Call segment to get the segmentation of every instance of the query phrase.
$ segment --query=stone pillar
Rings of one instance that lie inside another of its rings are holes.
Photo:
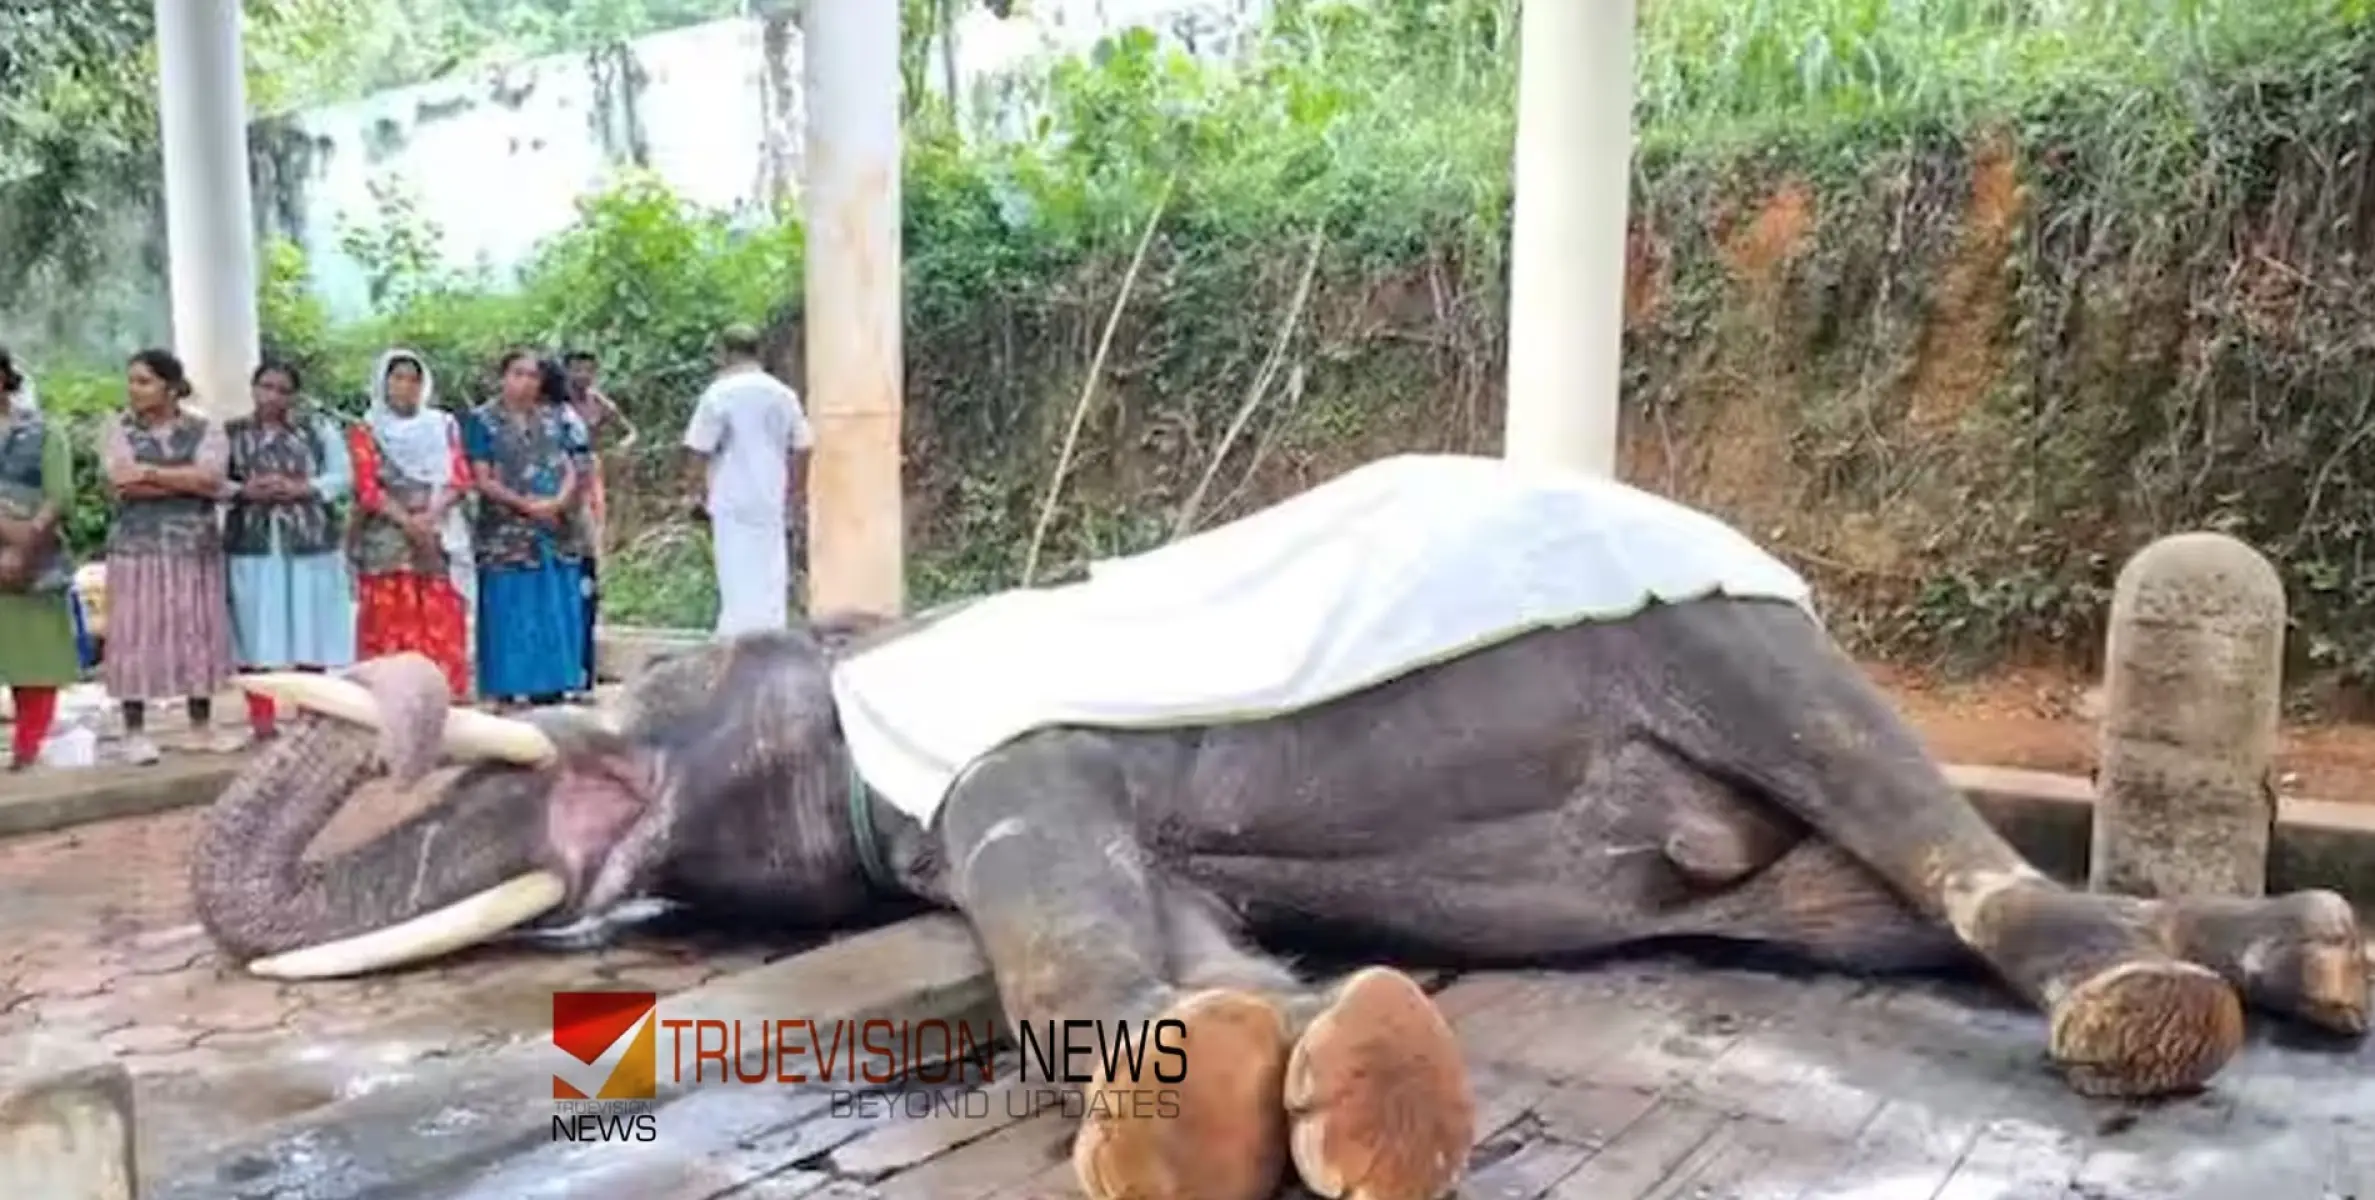
[[[897,615],[904,609],[902,461],[902,296],[899,5],[885,0],[810,0],[804,19],[807,127],[803,205],[807,233],[805,302],[806,384],[817,437],[809,481],[809,611]]]
[[[134,1200],[137,1194],[132,1084],[128,1071],[99,1048],[44,1038],[28,1038],[12,1048],[8,1062],[0,1068],[0,1182],[0,1191],[11,1197],[70,1197],[74,1200]]]
[[[1616,472],[1632,132],[1632,72],[1636,0],[1528,0],[1522,5],[1510,265],[1508,373],[1504,434],[1504,457],[1611,476]]]
[[[198,406],[217,421],[243,416],[253,409],[247,380],[259,353],[256,234],[249,171],[239,0],[155,0],[160,86],[160,118],[174,350],[188,366]]]
[[[2269,850],[2276,816],[2271,771],[2278,735],[2286,605],[2282,582],[2264,557],[2230,536],[2197,532],[2161,538],[2130,559],[2117,578],[2108,633],[2090,883],[2094,890],[2148,896],[2265,894]]]

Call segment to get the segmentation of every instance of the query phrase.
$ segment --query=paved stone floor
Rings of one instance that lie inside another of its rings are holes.
[[[1464,1041],[1480,1112],[1463,1200],[2358,1200],[2375,1195],[2375,1047],[2298,1045],[2264,1021],[2246,1051],[2201,1095],[2148,1106],[2088,1101],[2071,1094],[2042,1063],[2043,1022],[1982,985],[1805,978],[1653,960],[1572,972],[1478,974],[1451,981],[1437,997]],[[508,1144],[460,1161],[434,1145],[469,1108],[449,1109],[442,1089],[411,1096],[368,1129],[374,1168],[342,1175],[335,1165],[352,1156],[336,1138],[283,1141],[280,1174],[258,1164],[245,1191],[237,1181],[166,1181],[158,1200],[229,1200],[253,1196],[411,1196],[471,1200],[1081,1200],[1067,1156],[1076,1120],[995,1097],[973,1115],[851,1116],[807,1089],[714,1086],[688,1090],[659,1109],[657,1140],[633,1145],[553,1142],[529,1115]],[[1310,1200],[1291,1186],[1281,1200]]]
[[[548,1032],[552,989],[592,985],[677,991],[787,951],[682,938],[633,937],[603,952],[564,954],[525,947],[488,949],[438,967],[384,979],[285,986],[245,976],[219,962],[188,907],[186,858],[200,812],[186,810],[0,840],[0,1040],[35,1031],[97,1041],[113,1050],[136,1074],[144,1167],[166,1172],[196,1148],[268,1120],[405,1078],[415,1064]],[[344,811],[322,840],[327,853],[401,817],[404,803],[395,795],[370,790]]]
[[[1463,1200],[2330,1200],[2375,1196],[2375,1054],[2362,1047],[2339,1053],[2257,1044],[2204,1096],[2146,1108],[2088,1102],[2069,1093],[2040,1063],[2041,1021],[1998,1003],[1985,989],[1789,978],[1684,965],[1634,964],[1585,973],[1469,975],[1438,995],[1467,1045],[1481,1115]],[[612,1147],[533,1156],[436,1195],[491,1199],[548,1179],[569,1197],[665,1196],[705,1200],[1080,1200],[1067,1152],[1075,1121],[1053,1112],[1015,1121],[995,1106],[987,1119],[835,1121],[828,1113],[736,1139],[704,1160],[709,1171],[741,1159],[751,1177],[731,1184],[688,1181],[657,1189]]]
[[[2273,1022],[2256,1021],[2255,1043],[2204,1096],[2146,1108],[2090,1103],[2070,1095],[2041,1066],[2042,1022],[1978,986],[1809,979],[1652,961],[1577,972],[1472,975],[1450,982],[1439,998],[1466,1041],[1482,1112],[1465,1197],[1528,1200],[1542,1197],[2011,1200],[2375,1200],[2375,1048],[2315,1046]],[[648,932],[596,953],[497,948],[385,979],[286,986],[248,978],[220,964],[190,915],[185,880],[195,809],[0,841],[0,1043],[37,1030],[104,1044],[136,1073],[144,1174],[156,1180],[268,1121],[431,1074],[437,1064],[546,1034],[554,988],[604,985],[675,992],[796,949]],[[930,1120],[833,1118],[808,1094],[700,1091],[670,1105],[658,1158],[623,1147],[542,1144],[472,1175],[383,1194],[514,1199],[534,1195],[655,1200],[816,1197],[820,1200],[1027,1200],[1077,1197],[1066,1155],[1073,1123],[1061,1115]],[[404,815],[404,797],[369,789],[335,820],[316,854],[332,854]]]
[[[58,731],[71,724],[88,724],[99,734],[101,745],[99,760],[102,766],[117,763],[123,730],[120,708],[97,683],[82,683],[67,689],[60,700]],[[185,748],[188,736],[187,708],[180,702],[164,702],[148,705],[147,722],[151,735],[167,753]],[[221,728],[247,729],[244,693],[228,687],[212,699],[212,721]],[[35,773],[53,775],[70,773],[54,767],[35,767]],[[13,722],[13,714],[0,714],[0,726]]]

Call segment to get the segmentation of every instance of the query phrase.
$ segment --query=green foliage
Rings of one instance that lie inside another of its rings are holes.
[[[2375,32],[2371,0],[1663,0],[1640,9],[1633,313],[1626,343],[1627,475],[1732,518],[1818,579],[1835,629],[1868,646],[1972,660],[2042,648],[2092,659],[2112,572],[2150,537],[2183,527],[2231,528],[2271,553],[2291,583],[2300,657],[2359,678],[2375,672],[2375,635],[2353,619],[2375,596],[2375,283],[2365,267]],[[1196,480],[1219,460],[1200,523],[1209,525],[1383,452],[1498,448],[1516,0],[1287,0],[1236,71],[1200,67],[1140,32],[1119,33],[1038,83],[1022,139],[961,147],[928,104],[911,114],[904,191],[910,582],[917,603],[1015,582],[1040,497],[1140,231],[1161,210],[1151,255],[1126,302],[1043,558],[1064,571],[1161,541]],[[271,336],[315,365],[316,394],[352,408],[373,354],[392,343],[423,351],[452,400],[473,399],[497,350],[515,342],[597,348],[650,457],[619,468],[605,604],[620,621],[704,625],[712,607],[705,539],[660,513],[679,485],[669,446],[706,371],[706,339],[725,320],[766,322],[781,347],[798,347],[803,242],[795,216],[742,224],[680,204],[649,178],[627,178],[502,289],[431,266],[434,234],[397,210],[359,243],[381,291],[382,316],[333,330],[302,304],[294,259],[277,250],[264,287]],[[930,81],[938,66],[910,36],[908,79]],[[1266,380],[1239,437],[1221,440],[1258,380]],[[930,0],[908,0],[910,29],[942,16]],[[1315,245],[1309,305],[1292,304]]]
[[[802,269],[800,229],[796,221],[771,221],[748,227],[682,202],[646,175],[628,174],[608,190],[579,202],[580,222],[539,248],[512,287],[492,288],[475,274],[442,268],[436,254],[437,233],[406,206],[389,205],[387,223],[349,237],[345,245],[370,277],[381,315],[334,331],[317,322],[311,332],[290,328],[266,306],[265,324],[276,345],[327,372],[321,393],[344,405],[359,405],[368,388],[362,374],[379,350],[400,345],[423,353],[439,373],[441,394],[458,403],[485,397],[481,375],[505,349],[518,345],[599,347],[619,399],[651,396],[653,416],[681,419],[706,372],[709,340],[731,320],[764,323],[798,301]]]
[[[411,184],[391,176],[370,181],[366,184],[377,218],[367,223],[347,222],[340,231],[340,248],[365,271],[367,292],[375,309],[404,308],[449,281],[441,256],[442,231],[420,214],[418,198]]]
[[[152,142],[153,94],[135,90],[145,72],[151,6],[139,0],[0,0],[0,247],[0,294],[79,279],[96,265],[89,242],[71,235],[97,221],[105,201],[138,176],[139,155]]]
[[[300,248],[285,239],[274,238],[263,247],[259,264],[258,313],[260,327],[270,332],[270,341],[264,348],[269,356],[294,359],[326,343],[332,327],[325,304],[309,290],[306,260]],[[317,364],[297,362],[301,370]]]
[[[2264,550],[2287,578],[2296,658],[2361,681],[2375,678],[2375,635],[2362,618],[2375,596],[2375,443],[2375,289],[2365,212],[2375,187],[2359,166],[2375,148],[2375,33],[2366,4],[2349,4],[2322,26],[2277,9],[2235,39],[2203,45],[2200,70],[2174,88],[2163,111],[2144,114],[2143,133],[2112,137],[2071,108],[2038,105],[2021,114],[2036,215],[2016,255],[2019,371],[2005,383],[1989,434],[2010,448],[2000,480],[2029,529],[1995,531],[1999,544],[2025,546],[2053,587],[2102,586],[2118,563],[2104,554],[2183,527],[2227,530]],[[2098,112],[2122,101],[2089,88]]]
[[[2375,86],[2375,32],[2366,3],[1807,3],[1714,10],[1687,3],[1646,8],[1644,38],[1695,41],[1707,54],[1644,57],[1641,217],[1666,240],[1664,311],[1635,330],[1627,369],[1643,416],[1670,439],[1719,438],[1747,427],[1788,447],[1789,464],[1746,485],[1668,477],[1787,544],[1839,599],[1838,619],[1866,640],[1972,662],[2046,647],[2092,658],[2117,565],[2153,536],[2185,528],[2229,529],[2268,552],[2291,582],[2297,664],[2364,680],[2375,670],[2375,639],[2354,619],[2375,588],[2366,567],[2371,367],[2360,177]],[[1816,215],[1805,248],[1752,284],[1742,250],[1793,187]],[[1766,404],[1788,415],[1759,425],[1736,414]]]
[[[100,481],[95,432],[99,417],[122,406],[123,386],[121,372],[104,366],[44,373],[37,382],[40,406],[46,420],[67,430],[72,447],[76,492],[74,508],[67,515],[63,535],[70,550],[79,557],[95,556],[103,549],[111,504]]]
[[[153,203],[157,187],[157,87],[154,0],[0,0],[0,247],[0,295],[32,287],[74,287],[87,282],[103,260],[94,230],[105,229],[120,207]],[[272,112],[281,104],[318,99],[320,95],[289,87],[302,81],[301,65],[325,66],[342,32],[371,29],[343,0],[248,0],[243,5],[249,97],[254,110]]]
[[[570,343],[604,348],[607,371],[645,395],[683,398],[697,393],[707,374],[710,344],[721,327],[736,320],[762,324],[780,312],[796,310],[803,289],[803,234],[796,220],[777,220],[742,229],[721,215],[690,210],[653,177],[636,173],[582,206],[582,224],[546,246],[527,272],[526,302],[544,332]]]
[[[259,75],[268,83],[256,96],[258,111],[268,112],[351,99],[468,70],[555,53],[589,49],[663,30],[740,14],[743,0],[277,0],[281,8],[272,37],[260,47]]]

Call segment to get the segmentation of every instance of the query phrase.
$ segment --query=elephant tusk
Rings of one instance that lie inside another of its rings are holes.
[[[501,761],[534,768],[546,765],[558,758],[558,749],[543,731],[526,722],[500,717],[467,708],[448,709],[442,731],[443,748],[457,759]],[[234,679],[242,690],[378,731],[385,731],[377,705],[368,689],[352,681],[326,675],[292,672],[242,674]]]
[[[433,958],[483,942],[540,916],[563,903],[568,888],[558,874],[541,870],[522,875],[461,900],[387,928],[250,961],[246,970],[259,977],[286,980],[305,980],[347,977]]]

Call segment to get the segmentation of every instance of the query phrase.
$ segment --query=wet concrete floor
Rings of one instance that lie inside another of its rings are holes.
[[[422,1064],[550,1034],[552,990],[592,986],[675,992],[798,948],[633,934],[604,950],[568,953],[523,946],[491,948],[393,978],[284,985],[250,977],[223,963],[191,915],[186,862],[200,810],[185,810],[0,841],[0,1044],[35,1031],[104,1045],[134,1072],[144,1174],[166,1174],[199,1149],[278,1117],[410,1078]],[[369,788],[334,821],[316,854],[331,853],[402,817],[409,802],[393,792]]]
[[[1573,972],[1468,975],[1440,994],[1467,1046],[1482,1113],[1466,1197],[1855,1197],[1870,1200],[2059,1197],[2093,1200],[2375,1200],[2375,1048],[2327,1046],[2255,1017],[2255,1043],[2204,1096],[2143,1108],[2091,1103],[2069,1094],[2041,1063],[2042,1022],[1982,986],[1786,977],[1660,961]],[[442,1069],[548,1033],[553,989],[595,986],[677,992],[799,948],[647,932],[596,952],[499,947],[391,978],[285,986],[246,977],[220,962],[189,912],[186,857],[199,815],[194,809],[0,842],[0,1041],[38,1031],[94,1041],[114,1051],[137,1078],[144,1176],[157,1181],[265,1124],[346,1097],[436,1078]],[[1059,1114],[969,1122],[836,1118],[802,1096],[694,1092],[662,1114],[668,1136],[652,1148],[538,1145],[467,1178],[391,1193],[424,1196],[818,1197],[942,1200],[1078,1196],[1065,1155],[1074,1123]],[[404,815],[406,797],[373,789],[343,811],[316,854],[332,854]],[[422,1090],[423,1121],[436,1117],[435,1090]]]
[[[2354,1200],[2375,1195],[2375,1047],[2303,1040],[2264,1020],[2246,1051],[2202,1094],[2148,1105],[2090,1101],[2072,1094],[2043,1063],[2043,1022],[1985,985],[1789,976],[1675,960],[1646,960],[1583,971],[1474,974],[1449,981],[1436,998],[1462,1039],[1479,1112],[1462,1200]],[[551,1102],[530,1099],[542,1078],[531,1060],[505,1077],[384,1094],[385,1106],[333,1129],[285,1132],[219,1176],[162,1181],[159,1200],[387,1196],[496,1200],[1083,1200],[1068,1153],[1079,1118],[993,1094],[979,1104],[883,1105],[863,1113],[833,1106],[815,1087],[705,1085],[662,1102],[652,1140],[602,1144],[552,1139],[543,1127]],[[475,1086],[499,1096],[493,1108],[455,1099]],[[1283,1200],[1308,1200],[1309,1193],[1287,1185]],[[457,1156],[456,1136],[478,1148]]]

